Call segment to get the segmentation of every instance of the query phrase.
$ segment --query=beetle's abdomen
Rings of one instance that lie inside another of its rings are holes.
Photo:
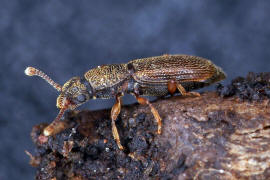
[[[105,65],[99,66],[96,68],[92,69],[85,73],[84,77],[91,85],[95,90],[101,90],[107,88],[109,88],[119,83],[128,77],[127,65],[125,64],[115,64],[111,65]]]
[[[213,80],[217,81],[225,78],[225,75],[220,68],[216,67],[212,62],[206,59],[200,57],[184,55],[163,55],[165,56],[160,56],[141,59],[134,60],[130,62],[134,67],[135,71],[133,77],[138,83],[143,84],[167,84],[171,80],[175,80],[180,83],[183,82],[205,82],[210,81],[207,83],[211,84]]]

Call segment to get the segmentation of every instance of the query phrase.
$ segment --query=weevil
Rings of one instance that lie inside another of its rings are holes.
[[[88,71],[81,77],[74,77],[69,80],[62,86],[55,82],[44,73],[41,71],[32,67],[27,67],[24,74],[31,76],[39,76],[45,80],[61,93],[60,94],[57,99],[56,106],[60,109],[59,113],[53,122],[44,129],[43,134],[46,136],[52,136],[65,128],[61,125],[60,120],[66,110],[72,110],[91,99],[101,98],[102,99],[115,98],[116,102],[111,109],[112,133],[119,149],[123,149],[115,123],[116,120],[121,110],[121,97],[125,94],[131,94],[135,96],[139,104],[148,105],[157,123],[157,133],[161,135],[162,124],[162,120],[157,110],[146,98],[140,96],[164,96],[178,92],[180,92],[182,96],[191,95],[199,96],[201,94],[189,91],[204,87],[224,79],[226,76],[222,69],[214,64],[209,60],[200,57],[187,55],[165,55],[159,56],[132,60],[127,63],[121,64],[102,65]]]

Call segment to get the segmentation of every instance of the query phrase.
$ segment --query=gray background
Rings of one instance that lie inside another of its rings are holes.
[[[0,180],[11,179],[34,179],[35,169],[28,165],[29,158],[25,155],[24,150],[35,151],[29,136],[32,126],[42,122],[49,122],[53,120],[58,112],[55,103],[58,93],[44,81],[35,77],[26,77],[23,72],[26,66],[38,67],[48,74],[57,82],[62,84],[73,76],[80,76],[89,69],[102,64],[126,62],[132,59],[160,55],[167,53],[172,54],[188,54],[200,56],[210,59],[223,68],[228,75],[227,83],[234,77],[240,75],[246,75],[248,71],[262,72],[270,71],[270,53],[269,49],[270,41],[270,1],[238,0],[215,1],[207,0],[203,1],[181,0],[121,0],[106,1],[74,0],[35,0],[31,1],[23,0],[19,1],[1,0],[0,5],[0,105]],[[98,100],[89,102],[83,108],[94,109],[109,108],[114,101]],[[135,101],[129,98],[124,101],[129,104]]]

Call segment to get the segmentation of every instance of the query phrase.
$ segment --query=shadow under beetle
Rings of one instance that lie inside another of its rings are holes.
[[[88,71],[81,77],[74,77],[69,80],[62,86],[56,83],[41,71],[32,67],[27,67],[24,74],[31,76],[39,76],[45,80],[60,92],[56,105],[60,110],[58,115],[53,122],[44,129],[43,134],[47,136],[53,135],[65,129],[60,120],[66,110],[70,109],[72,110],[91,99],[101,98],[103,99],[116,98],[116,102],[111,110],[112,132],[119,149],[123,149],[115,123],[116,120],[121,110],[121,97],[126,93],[134,95],[140,105],[148,105],[158,125],[157,133],[161,135],[162,120],[158,112],[150,102],[145,98],[140,96],[164,96],[169,94],[173,95],[177,90],[184,96],[191,95],[199,96],[201,94],[194,92],[188,92],[188,91],[204,87],[216,82],[224,79],[226,76],[220,67],[216,66],[209,60],[200,57],[185,55],[162,55],[164,56],[159,56],[133,60],[125,64],[102,65]]]

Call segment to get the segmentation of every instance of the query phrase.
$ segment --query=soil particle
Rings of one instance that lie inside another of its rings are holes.
[[[236,96],[243,100],[250,100],[250,101],[254,100],[256,101],[261,100],[266,98],[270,98],[270,73],[257,73],[249,72],[246,78],[240,77],[234,79],[229,85],[225,86],[224,86],[220,84],[217,86],[217,92],[223,97],[227,97]]]

